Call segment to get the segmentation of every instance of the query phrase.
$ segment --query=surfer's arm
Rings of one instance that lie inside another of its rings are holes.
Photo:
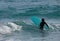
[[[45,21],[45,23],[47,26],[48,27],[49,27],[47,23]]]

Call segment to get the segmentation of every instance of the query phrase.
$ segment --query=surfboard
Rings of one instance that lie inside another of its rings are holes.
[[[35,16],[31,17],[32,22],[39,28],[40,28],[41,19],[39,17]],[[44,30],[48,30],[49,29],[45,24],[44,26]]]

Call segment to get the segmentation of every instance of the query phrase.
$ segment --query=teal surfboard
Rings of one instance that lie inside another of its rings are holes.
[[[41,19],[39,17],[35,16],[34,15],[31,19],[34,24],[39,28],[40,27]],[[50,29],[45,25],[44,24],[44,29],[46,30]]]

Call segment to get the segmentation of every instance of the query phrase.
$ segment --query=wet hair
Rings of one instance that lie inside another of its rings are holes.
[[[43,19],[42,17],[42,21],[45,21],[44,17]]]

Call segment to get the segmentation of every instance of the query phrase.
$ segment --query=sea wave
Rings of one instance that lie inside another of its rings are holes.
[[[0,27],[0,34],[9,34],[15,31],[20,31],[22,27],[23,26],[20,26],[12,22],[8,22],[7,24],[1,24]]]

